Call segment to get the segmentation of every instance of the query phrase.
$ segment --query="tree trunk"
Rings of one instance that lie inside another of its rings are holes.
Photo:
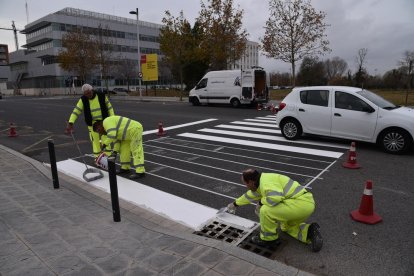
[[[292,87],[295,87],[296,78],[295,75],[295,61],[292,61],[291,67],[292,71],[291,69],[292,72],[291,81],[292,79],[291,84],[292,82]]]

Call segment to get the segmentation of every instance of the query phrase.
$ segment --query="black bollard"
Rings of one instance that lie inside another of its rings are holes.
[[[108,160],[108,169],[110,186],[111,198],[113,215],[113,219],[116,223],[121,221],[119,204],[118,191],[116,174],[115,157],[109,157]]]
[[[57,170],[56,159],[54,145],[53,139],[48,139],[48,145],[50,160],[52,177],[53,179],[53,185],[54,189],[59,189],[59,182]]]

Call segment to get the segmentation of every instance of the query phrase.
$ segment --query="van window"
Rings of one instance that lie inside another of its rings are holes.
[[[195,88],[197,89],[195,90],[207,87],[207,84],[208,78],[204,78],[206,79],[203,79],[197,84]]]
[[[304,91],[300,91],[300,99],[302,103],[306,104],[322,106],[328,106],[328,99],[329,91],[325,90],[308,90]]]

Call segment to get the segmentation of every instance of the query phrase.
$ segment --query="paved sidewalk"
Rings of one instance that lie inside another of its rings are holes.
[[[59,175],[60,189],[53,189],[50,172],[44,165],[19,153],[0,145],[0,275],[161,275],[262,275],[310,275],[295,268],[260,256],[223,242],[194,235],[190,229],[131,204],[121,201],[121,222],[113,222],[111,204],[109,195],[90,186],[61,174]]]

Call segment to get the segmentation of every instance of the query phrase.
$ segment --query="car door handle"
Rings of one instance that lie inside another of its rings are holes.
[[[305,110],[301,108],[299,108],[300,113],[301,112],[305,112]]]
[[[338,113],[334,113],[334,116],[341,117],[342,115]]]

